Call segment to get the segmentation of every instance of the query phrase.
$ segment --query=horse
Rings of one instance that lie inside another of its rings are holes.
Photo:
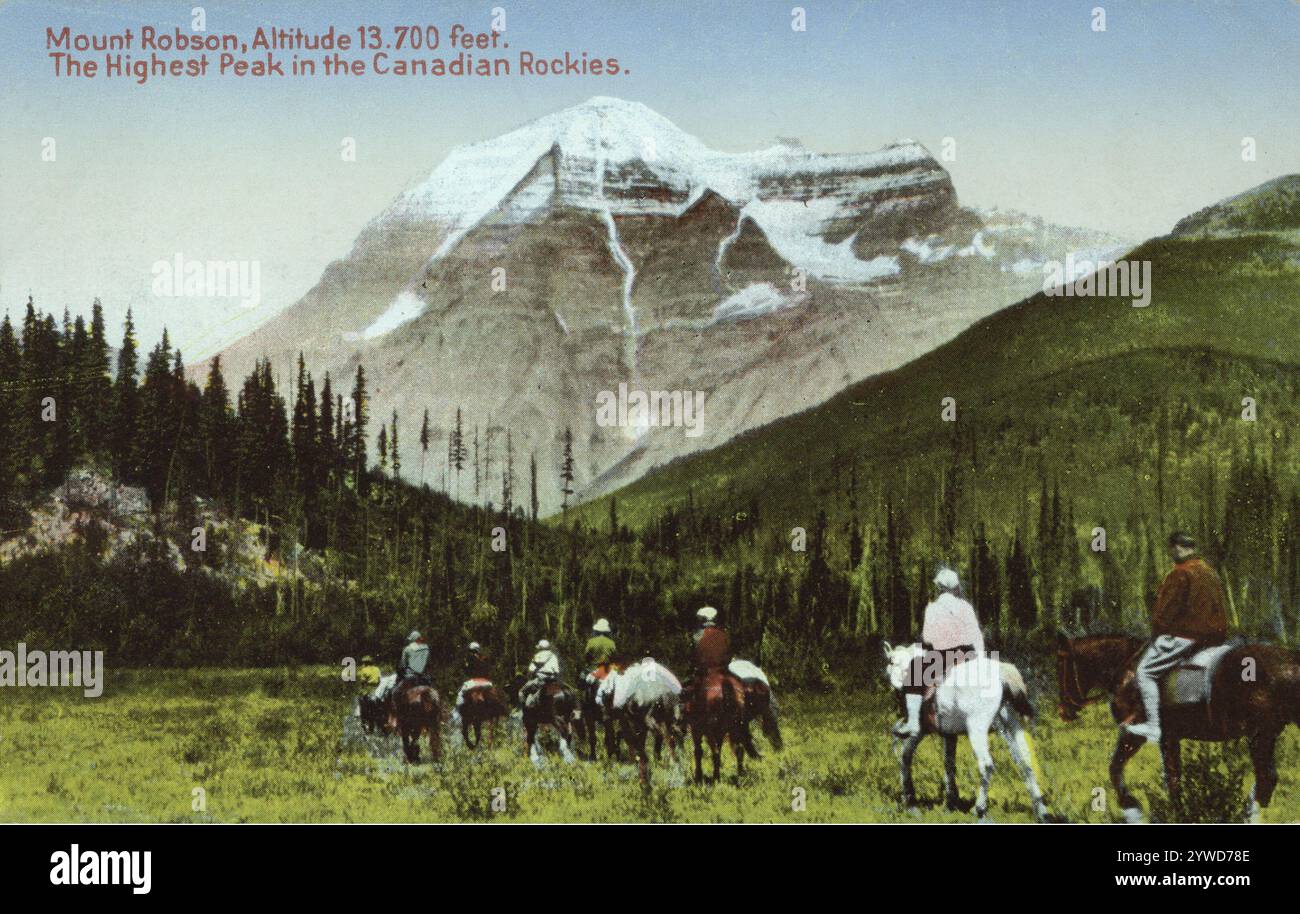
[[[504,694],[488,680],[472,680],[464,691],[460,713],[462,740],[469,749],[477,749],[481,743],[483,726],[486,722],[488,729],[488,749],[492,746],[496,722],[500,718],[504,718],[510,711]]]
[[[441,757],[441,739],[442,705],[438,692],[430,686],[417,680],[398,684],[387,700],[389,716],[388,725],[390,730],[395,729],[400,733],[406,760],[411,763],[418,763],[420,755],[419,740],[421,733],[427,731],[431,760],[436,763]]]
[[[939,685],[932,702],[927,703],[928,712],[922,716],[922,727],[916,735],[903,738],[899,753],[904,802],[910,810],[917,806],[911,770],[914,753],[922,738],[932,731],[942,736],[944,743],[944,805],[949,811],[970,809],[960,798],[956,780],[956,747],[959,734],[967,734],[980,771],[980,786],[973,810],[978,821],[988,821],[988,790],[994,766],[989,744],[988,731],[995,727],[1002,736],[1025,783],[1037,822],[1055,821],[1037,779],[1035,758],[1020,717],[1031,719],[1035,715],[1022,678],[1016,667],[981,655],[954,665]],[[887,642],[883,645],[887,664],[887,675],[894,688],[901,691],[914,663],[923,650],[920,644],[892,646]]]
[[[377,732],[385,735],[388,731],[388,713],[384,701],[376,699],[369,695],[361,695],[359,699],[359,718],[363,732],[370,734]]]
[[[1255,777],[1247,808],[1251,821],[1259,821],[1263,809],[1268,807],[1278,779],[1274,756],[1277,738],[1288,723],[1300,725],[1300,654],[1282,648],[1258,643],[1230,647],[1216,666],[1210,682],[1210,702],[1162,707],[1161,748],[1166,789],[1176,809],[1181,799],[1181,739],[1224,743],[1244,736],[1248,741]],[[1063,721],[1074,721],[1086,705],[1109,696],[1112,717],[1122,727],[1108,770],[1127,822],[1141,822],[1145,818],[1140,805],[1124,782],[1124,767],[1146,741],[1124,729],[1122,725],[1146,719],[1136,684],[1135,669],[1145,642],[1122,635],[1087,636],[1072,639],[1061,633],[1058,637],[1058,711]]]
[[[784,747],[777,717],[777,704],[766,676],[757,666],[747,661],[733,660],[727,669],[740,679],[744,692],[744,711],[742,719],[742,730],[746,751],[756,759],[761,758],[750,731],[750,724],[757,719],[764,735],[775,750],[779,751]]]
[[[742,727],[745,700],[744,687],[736,676],[722,669],[711,669],[698,675],[692,687],[683,691],[683,717],[690,729],[694,747],[694,777],[697,784],[703,781],[702,763],[703,741],[707,739],[711,749],[713,764],[712,782],[717,782],[721,773],[722,747],[724,740],[729,740],[736,757],[738,779],[744,772],[745,734]]]
[[[653,733],[655,761],[659,761],[666,740],[674,763],[677,759],[675,726],[679,718],[681,685],[669,670],[648,659],[629,668],[626,672],[612,671],[602,681],[595,697],[606,721],[618,726],[621,735],[637,759],[642,788],[649,787],[649,757],[646,747],[647,737]]]
[[[574,723],[580,721],[581,710],[573,691],[559,681],[550,681],[543,684],[536,694],[536,699],[531,705],[524,701],[522,712],[527,752],[530,759],[536,767],[541,767],[544,758],[536,736],[542,727],[549,726],[557,733],[560,752],[565,762],[571,764],[577,760],[569,745],[574,741]]]
[[[616,664],[605,664],[605,677],[598,677],[593,670],[584,680],[581,707],[581,713],[577,728],[579,738],[587,743],[589,760],[596,761],[597,725],[603,726],[606,757],[617,758],[619,754],[615,723],[598,697],[603,684],[609,677],[617,674],[620,670]]]

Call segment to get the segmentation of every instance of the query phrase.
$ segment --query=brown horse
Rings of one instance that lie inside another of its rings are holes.
[[[619,754],[616,730],[616,722],[604,703],[598,700],[597,694],[605,677],[613,673],[621,672],[621,666],[616,664],[601,664],[583,683],[583,692],[580,715],[575,728],[579,740],[587,744],[588,760],[595,761],[597,756],[597,726],[603,726],[604,734],[604,744],[607,757],[617,759]]]
[[[561,754],[567,764],[577,760],[570,747],[574,740],[574,724],[580,713],[578,703],[572,690],[556,680],[544,684],[537,694],[537,699],[531,706],[525,703],[522,712],[527,752],[534,765],[539,767],[543,764],[542,752],[537,740],[538,731],[545,726],[550,726],[557,734]]]
[[[462,706],[460,710],[462,739],[467,747],[474,750],[481,744],[483,724],[487,723],[488,737],[488,749],[492,747],[496,721],[510,713],[504,693],[489,682],[484,681],[464,691]]]
[[[604,718],[619,734],[628,745],[637,761],[642,788],[649,788],[649,753],[647,749],[647,738],[653,734],[653,752],[656,763],[660,760],[664,743],[668,745],[673,762],[677,761],[677,728],[681,718],[681,699],[667,680],[676,678],[665,670],[668,676],[657,684],[643,679],[632,687],[622,707],[614,708],[615,689],[612,685],[622,673],[614,672],[606,679],[596,698]]]
[[[1222,659],[1213,675],[1210,704],[1172,706],[1162,710],[1161,747],[1166,785],[1172,804],[1180,803],[1181,739],[1220,742],[1247,737],[1256,779],[1250,799],[1250,814],[1254,820],[1269,803],[1278,779],[1273,755],[1278,737],[1288,723],[1300,725],[1300,655],[1285,649],[1265,644],[1248,644],[1232,648]],[[1058,667],[1059,713],[1063,720],[1073,721],[1085,705],[1111,695],[1112,717],[1121,725],[1145,719],[1135,679],[1135,669],[1144,642],[1125,636],[1092,636],[1073,639],[1058,637]],[[1110,776],[1128,821],[1141,821],[1143,811],[1123,780],[1124,767],[1145,742],[1122,729],[1110,765]]]
[[[762,757],[754,744],[749,724],[757,720],[763,733],[773,748],[778,751],[782,749],[783,742],[778,722],[776,703],[769,686],[758,679],[741,680],[744,691],[744,709],[742,721],[742,730],[746,750],[756,759]]]
[[[431,686],[415,681],[406,681],[398,684],[388,699],[389,709],[389,728],[397,730],[401,736],[404,752],[408,762],[418,763],[420,755],[419,739],[423,731],[428,733],[431,760],[436,763],[441,757],[441,738],[442,704],[438,693]]]
[[[684,717],[690,729],[694,745],[694,773],[696,784],[703,781],[702,762],[703,740],[708,739],[713,759],[713,775],[711,781],[716,782],[720,778],[723,740],[730,740],[737,762],[737,777],[743,776],[743,763],[746,741],[746,735],[743,728],[745,697],[744,687],[737,677],[723,670],[713,669],[698,676],[694,684],[688,689],[683,690],[683,705]]]

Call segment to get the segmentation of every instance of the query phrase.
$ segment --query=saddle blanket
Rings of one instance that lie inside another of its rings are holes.
[[[480,677],[466,680],[461,687],[461,691],[463,692],[478,688],[485,688],[493,686],[490,679]]]
[[[597,694],[599,700],[603,700],[612,693],[612,704],[615,709],[621,709],[631,700],[640,705],[647,706],[668,695],[678,696],[683,688],[674,673],[649,658],[632,665],[624,672],[612,672],[602,682]]]
[[[1208,703],[1211,699],[1213,676],[1224,656],[1237,645],[1229,643],[1200,650],[1172,672],[1166,676],[1162,684],[1162,694],[1166,704],[1179,705]]]
[[[770,683],[765,673],[756,665],[750,661],[737,659],[732,661],[727,668],[730,673],[743,681],[757,681],[770,688]]]

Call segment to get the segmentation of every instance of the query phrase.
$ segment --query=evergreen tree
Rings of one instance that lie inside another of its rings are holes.
[[[136,434],[139,410],[138,370],[136,345],[132,312],[128,309],[125,320],[122,344],[118,352],[116,377],[113,392],[114,403],[110,449],[114,476],[121,481],[133,482],[137,479],[138,453]]]

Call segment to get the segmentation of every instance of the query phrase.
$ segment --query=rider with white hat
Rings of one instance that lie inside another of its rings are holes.
[[[584,654],[589,680],[602,680],[609,673],[617,646],[611,636],[611,625],[607,619],[601,617],[592,625],[592,635],[586,643]]]
[[[723,628],[716,624],[717,610],[709,605],[699,609],[696,614],[699,627],[693,636],[692,666],[696,675],[702,675],[712,670],[725,669],[729,664],[731,657],[729,637]]]
[[[399,679],[404,679],[410,677],[425,677],[429,656],[429,647],[419,630],[412,630],[407,637],[407,643],[402,652],[397,668]]]
[[[558,680],[560,673],[559,657],[554,653],[548,640],[542,639],[537,644],[537,651],[530,662],[528,671],[530,677],[520,691],[520,700],[526,705],[531,707],[535,702],[537,693],[549,682]]]
[[[939,594],[925,609],[921,638],[923,650],[910,670],[909,680],[903,688],[908,719],[895,727],[895,733],[902,737],[914,736],[921,731],[920,713],[927,691],[938,685],[951,667],[972,656],[984,654],[984,640],[974,608],[961,594],[960,580],[956,571],[942,566],[933,580]]]
[[[467,648],[467,653],[464,665],[464,675],[465,679],[458,692],[453,711],[452,719],[455,724],[460,724],[460,712],[463,707],[465,692],[473,688],[483,687],[491,684],[491,666],[478,642],[470,642]]]

